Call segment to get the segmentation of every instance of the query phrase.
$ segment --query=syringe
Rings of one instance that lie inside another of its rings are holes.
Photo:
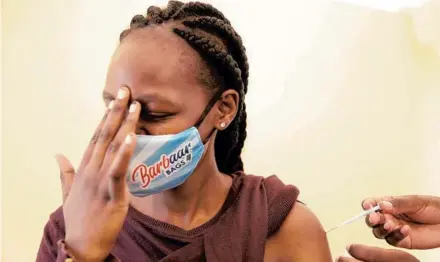
[[[332,231],[338,228],[349,224],[359,219],[377,211],[379,211],[381,210],[379,206],[379,205],[376,206],[371,208],[365,211],[364,211],[357,215],[345,221],[333,228],[325,232],[327,233],[327,234]]]

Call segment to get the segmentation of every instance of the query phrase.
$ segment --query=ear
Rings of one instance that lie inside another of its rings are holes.
[[[220,98],[218,104],[218,118],[215,125],[218,130],[225,130],[234,119],[237,113],[239,102],[239,95],[237,91],[231,89],[224,91]]]

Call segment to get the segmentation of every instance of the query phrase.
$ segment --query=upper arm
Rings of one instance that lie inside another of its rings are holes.
[[[315,262],[332,261],[330,250],[325,232],[317,217],[304,205],[300,203],[296,203],[289,213],[279,230],[271,237],[267,240],[266,248],[265,261],[272,261],[275,256],[277,261],[298,261]]]

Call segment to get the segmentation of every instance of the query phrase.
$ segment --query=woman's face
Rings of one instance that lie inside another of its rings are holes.
[[[168,26],[158,26],[133,31],[125,38],[117,49],[111,61],[103,94],[106,105],[115,98],[119,87],[126,86],[131,90],[131,99],[141,103],[143,113],[137,129],[138,134],[160,135],[178,133],[194,125],[198,120],[212,95],[206,87],[202,85],[199,79],[199,68],[201,64],[201,60],[197,52],[190,47],[185,41],[172,33]],[[202,138],[206,137],[215,126],[215,107],[200,126],[199,131]]]

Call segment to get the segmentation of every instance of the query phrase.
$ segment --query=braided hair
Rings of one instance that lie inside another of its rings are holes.
[[[121,41],[134,30],[152,25],[159,25],[165,23],[172,23],[172,32],[183,39],[199,53],[206,66],[203,70],[207,70],[208,74],[204,75],[202,81],[213,93],[219,90],[233,89],[238,92],[239,96],[238,112],[234,119],[226,129],[218,133],[215,142],[215,153],[217,165],[220,171],[228,174],[243,170],[243,165],[241,154],[247,134],[246,130],[247,120],[246,108],[244,100],[248,85],[249,67],[245,49],[241,38],[232,27],[230,21],[218,10],[209,4],[196,2],[183,3],[179,1],[169,1],[167,7],[163,9],[152,5],[148,8],[146,16],[137,15],[132,18],[129,29],[124,30],[119,37]]]

